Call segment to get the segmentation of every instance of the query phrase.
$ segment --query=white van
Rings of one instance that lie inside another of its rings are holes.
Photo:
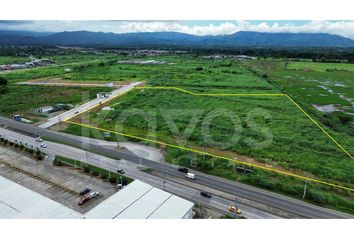
[[[196,175],[193,173],[186,173],[185,176],[187,178],[195,180],[196,179]]]

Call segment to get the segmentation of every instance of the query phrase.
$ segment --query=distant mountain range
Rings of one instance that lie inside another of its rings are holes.
[[[4,31],[0,30],[0,45],[48,45],[53,46],[57,45],[76,46],[93,46],[97,45],[123,47],[183,47],[206,48],[218,47],[222,48],[243,47],[354,47],[354,40],[336,35],[321,33],[274,33],[252,32],[241,31],[230,35],[204,36],[199,36],[174,32],[154,32],[132,33],[121,34],[97,32],[81,31],[50,33],[44,33],[20,31]]]

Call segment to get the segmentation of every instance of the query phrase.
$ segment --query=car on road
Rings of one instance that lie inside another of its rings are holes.
[[[118,190],[120,190],[124,188],[125,186],[122,184],[118,184],[117,187]]]
[[[80,111],[75,111],[74,115],[75,114],[78,114],[79,112]]]
[[[93,192],[91,193],[90,194],[90,198],[92,199],[97,197],[97,195],[98,197],[100,193],[98,192]]]
[[[202,196],[207,198],[211,198],[211,194],[205,191],[201,191],[200,194]]]
[[[196,180],[196,175],[192,173],[187,173],[186,172],[185,177],[189,179]]]
[[[118,169],[117,172],[117,173],[124,174],[126,172],[122,169]]]
[[[46,148],[47,148],[47,145],[43,143],[39,145],[41,146],[39,147]]]
[[[241,210],[238,208],[232,205],[230,205],[228,209],[228,211],[233,213],[240,214],[241,214]]]
[[[178,170],[179,172],[188,173],[189,170],[187,168],[181,167],[182,168],[178,168]]]
[[[84,195],[90,192],[92,190],[89,188],[84,188],[80,190],[80,195]]]
[[[43,142],[43,139],[39,137],[36,137],[36,141],[39,142]]]
[[[80,199],[78,203],[78,205],[82,205],[87,202],[91,199],[89,196],[85,196],[81,198]]]

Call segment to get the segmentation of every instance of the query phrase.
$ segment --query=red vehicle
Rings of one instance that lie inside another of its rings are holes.
[[[78,205],[82,205],[91,199],[89,196],[85,196],[83,197],[79,200]]]

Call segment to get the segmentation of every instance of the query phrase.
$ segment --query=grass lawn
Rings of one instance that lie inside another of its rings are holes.
[[[59,87],[37,86],[25,86],[9,85],[6,93],[0,95],[0,114],[4,116],[9,116],[15,113],[25,113],[32,109],[37,107],[51,105],[59,103],[72,104],[77,104],[85,102],[89,99],[86,98],[93,99],[96,97],[97,92],[108,90],[105,88],[93,88],[71,87]]]

